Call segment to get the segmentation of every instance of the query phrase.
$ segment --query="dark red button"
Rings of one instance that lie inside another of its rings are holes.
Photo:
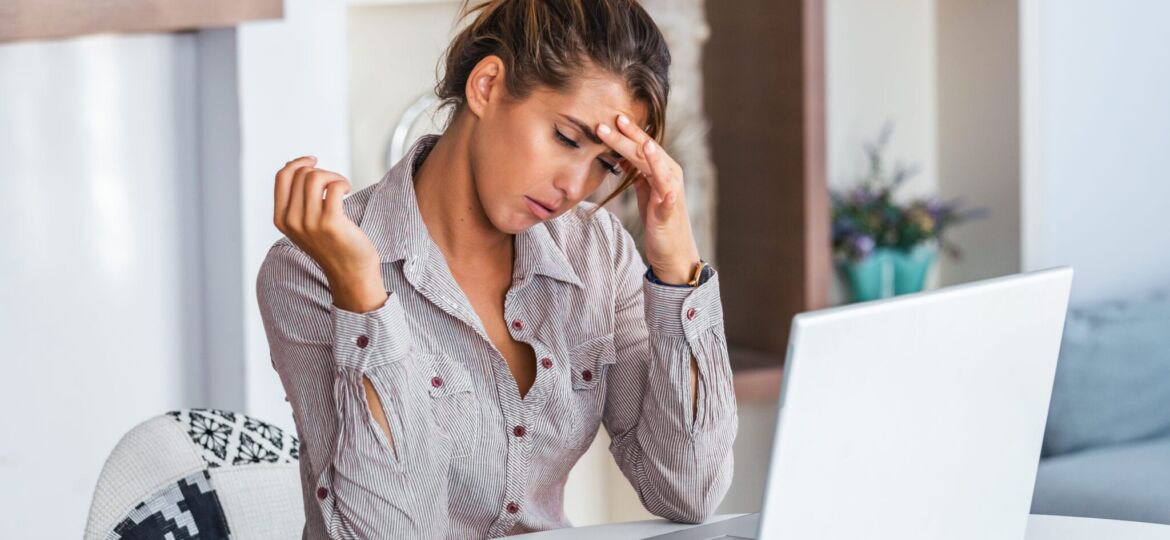
[[[521,437],[525,436],[526,432],[526,428],[522,425],[518,425],[513,428],[513,434],[517,437]]]
[[[506,508],[509,513],[514,514],[519,512],[519,505],[513,502],[509,502]]]
[[[586,369],[582,371],[582,376],[583,380],[587,382],[592,380],[593,378],[593,374],[591,370]]]
[[[522,330],[524,325],[523,324],[522,320],[518,319],[517,319],[512,322],[512,327],[516,330]]]
[[[686,316],[688,320],[693,320],[696,314],[696,309],[692,307],[687,310]]]
[[[316,493],[318,498],[322,500],[323,500],[327,497],[328,493],[328,489],[324,487],[319,487]]]
[[[366,335],[361,335],[357,337],[356,343],[359,348],[365,348],[368,344],[369,340]]]
[[[552,367],[553,363],[551,359],[546,357],[547,358],[542,358],[541,363],[542,367],[546,368],[547,369]]]
[[[431,378],[431,383],[433,387],[438,388],[442,386],[443,382],[443,378],[439,376],[435,376]]]

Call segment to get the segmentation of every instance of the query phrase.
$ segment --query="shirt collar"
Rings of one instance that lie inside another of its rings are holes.
[[[441,136],[434,134],[426,134],[417,139],[404,156],[386,174],[375,189],[359,222],[359,226],[367,235],[379,253],[381,262],[388,263],[404,260],[411,261],[413,268],[427,268],[429,258],[442,257],[441,252],[430,237],[420,213],[414,187],[414,173]],[[523,277],[526,281],[533,274],[540,274],[580,287],[584,286],[561,248],[556,243],[546,224],[537,224],[516,235],[516,278]]]

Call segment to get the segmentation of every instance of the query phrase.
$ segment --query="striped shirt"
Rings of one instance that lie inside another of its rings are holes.
[[[671,520],[698,523],[710,515],[728,490],[733,472],[732,446],[738,423],[721,308],[718,272],[697,288],[680,288],[650,283],[632,238],[614,215],[602,209],[590,218],[591,202],[516,235],[512,285],[505,297],[504,311],[512,337],[533,347],[537,360],[535,381],[523,399],[504,357],[496,350],[421,219],[412,176],[439,136],[425,134],[378,183],[355,192],[342,203],[348,216],[364,231],[378,251],[388,297],[382,307],[363,314],[336,308],[321,267],[286,237],[274,242],[260,268],[256,290],[274,367],[287,394],[301,441],[301,469],[306,521],[304,538],[486,538],[573,526],[563,512],[563,490],[569,473],[603,424],[612,439],[609,451],[649,512]],[[362,378],[368,377],[381,399],[395,449],[368,409]],[[697,415],[692,419],[691,355],[698,363]]]

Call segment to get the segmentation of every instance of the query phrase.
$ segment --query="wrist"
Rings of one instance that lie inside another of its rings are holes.
[[[659,280],[669,284],[680,285],[685,285],[690,281],[697,265],[702,261],[697,249],[691,249],[689,253],[677,259],[665,262],[659,265],[651,264],[654,274]]]
[[[366,313],[382,307],[388,297],[388,291],[385,289],[379,273],[376,280],[371,277],[335,278],[329,277],[329,285],[334,304],[337,308],[356,313]]]
[[[693,265],[685,268],[675,267],[669,270],[652,267],[652,271],[655,277],[664,284],[677,286],[686,285],[690,278],[691,272],[693,269]]]

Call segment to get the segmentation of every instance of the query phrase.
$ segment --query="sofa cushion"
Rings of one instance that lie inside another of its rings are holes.
[[[1059,456],[1042,460],[1038,470],[1031,512],[1037,514],[1063,515],[1170,524],[1170,437],[1141,442],[1125,444]]]
[[[1043,446],[1043,455],[1047,457],[1103,445],[1143,440],[1170,433],[1170,295],[1163,293],[1132,301],[1120,301],[1081,306],[1070,309],[1066,322]]]

